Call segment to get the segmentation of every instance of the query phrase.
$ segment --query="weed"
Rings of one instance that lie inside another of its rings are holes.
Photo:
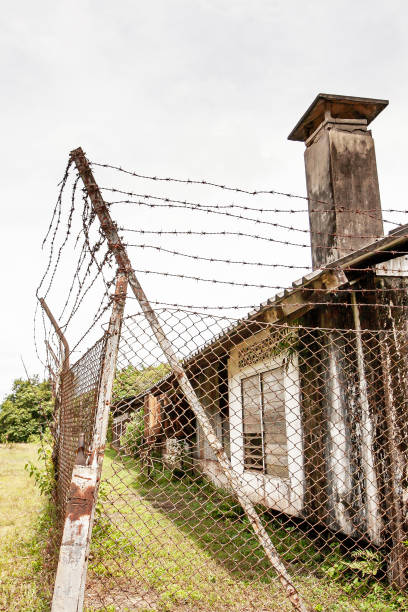
[[[37,462],[29,461],[25,464],[24,468],[28,473],[31,478],[33,478],[36,485],[39,489],[42,495],[51,497],[55,487],[54,469],[52,459],[52,438],[48,429],[43,436],[37,451]]]
[[[136,459],[129,457],[119,459],[114,451],[108,450],[105,458],[102,495],[98,511],[97,536],[92,547],[92,561],[90,565],[90,583],[95,584],[94,599],[99,591],[108,593],[112,585],[119,585],[130,598],[153,597],[155,610],[239,610],[246,609],[291,610],[290,605],[281,591],[273,571],[237,500],[227,492],[215,487],[203,477],[193,479],[175,474],[156,460],[148,476]],[[315,610],[339,612],[408,610],[405,597],[396,593],[378,581],[379,558],[377,551],[356,551],[344,556],[338,547],[323,549],[294,524],[288,525],[287,518],[278,516],[262,507],[258,508],[269,535],[293,575],[302,594]],[[357,577],[361,585],[352,581]]]
[[[24,464],[30,462],[37,468],[37,445],[15,443],[12,448],[0,445],[0,473],[2,484],[7,490],[7,495],[0,496],[0,609],[15,612],[23,610],[29,612],[44,612],[49,610],[49,602],[51,598],[55,565],[55,548],[51,545],[54,540],[55,520],[53,505],[47,500],[41,497],[34,481],[28,477],[24,469]]]

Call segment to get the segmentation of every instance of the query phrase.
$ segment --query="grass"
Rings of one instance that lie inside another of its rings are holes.
[[[101,500],[99,504],[88,573],[87,610],[113,612],[129,610],[269,610],[292,610],[282,591],[240,507],[229,497],[202,480],[175,477],[163,469],[154,469],[148,479],[132,459],[119,460],[113,451],[106,451]],[[375,558],[342,557],[337,546],[327,546],[324,557],[319,547],[300,530],[269,515],[267,519],[269,532],[280,554],[286,561],[300,591],[316,611],[379,611],[408,610],[408,600],[380,583],[364,578],[375,565]]]
[[[7,445],[1,444],[0,449],[0,610],[34,612],[49,610],[50,586],[46,569],[44,565],[44,550],[47,544],[50,523],[47,500],[41,497],[33,481],[23,467],[29,461],[36,463],[38,444],[17,444]]]
[[[166,470],[154,469],[148,478],[133,459],[122,461],[109,449],[105,458],[101,492],[91,550],[86,597],[86,612],[112,612],[164,610],[197,611],[288,611],[292,609],[284,595],[239,506],[227,495],[202,480],[176,477]],[[44,612],[50,609],[52,585],[47,546],[52,520],[47,500],[41,496],[23,466],[29,461],[36,462],[37,444],[16,444],[9,447],[0,444],[0,610],[35,612]],[[408,611],[408,600],[377,581],[363,580],[361,575],[377,566],[373,555],[362,558],[342,556],[336,547],[327,549],[324,557],[320,548],[299,529],[270,515],[265,515],[271,537],[288,566],[303,596],[316,611]]]

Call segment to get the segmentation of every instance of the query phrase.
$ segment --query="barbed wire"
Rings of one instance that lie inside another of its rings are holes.
[[[212,257],[208,257],[195,254],[191,254],[169,249],[155,245],[142,244],[126,243],[126,245],[124,246],[145,249],[150,249],[162,252],[195,260],[203,261],[211,263],[224,263],[230,265],[246,265],[260,267],[266,267],[288,269],[310,270],[315,270],[312,266],[304,265],[298,265],[278,263],[271,263],[240,260],[227,259]],[[373,271],[373,268],[369,266],[360,268],[361,267],[331,266],[329,268],[320,268],[321,271],[326,269],[359,272]],[[387,271],[392,272],[401,272],[401,268],[387,268]]]
[[[303,292],[308,291],[318,292],[321,291],[333,293],[341,292],[350,293],[370,293],[402,291],[407,292],[407,287],[387,288],[359,288],[355,289],[351,287],[347,289],[326,289],[325,287],[317,288],[300,285],[299,287],[289,288],[287,286],[249,283],[245,283],[237,281],[215,279],[170,272],[165,272],[153,270],[138,269],[134,268],[135,273],[148,274],[189,280],[193,280],[197,282],[201,282],[219,284],[249,288],[269,289],[278,290],[286,290],[289,292],[295,291],[297,288]]]
[[[304,243],[296,243],[289,241],[281,241],[277,239],[266,236],[244,232],[224,230],[217,231],[189,230],[155,230],[137,229],[122,227],[118,227],[119,231],[136,233],[144,235],[156,235],[160,236],[165,235],[205,236],[230,236],[243,238],[247,238],[292,246],[296,246],[310,249],[312,245]],[[403,255],[408,254],[408,251],[374,249],[372,245],[376,243],[372,243],[365,248],[359,248],[357,253],[369,253],[373,254],[378,253],[394,255]],[[322,249],[330,249],[334,248],[326,245],[314,245],[314,247]],[[400,234],[394,238],[401,238],[408,237],[408,235]],[[356,252],[356,249],[349,248],[350,254]],[[130,246],[130,243],[124,243],[124,246]]]
[[[294,243],[266,236],[237,231],[223,230],[216,231],[190,230],[154,230],[136,229],[123,227],[119,227],[119,231],[151,235],[174,235],[197,236],[225,236],[246,237],[276,243],[287,245],[297,246],[310,249],[310,244]],[[124,242],[124,246],[128,246],[128,244]]]
[[[124,167],[111,164],[94,162],[88,161],[91,166],[114,170],[138,178],[146,180],[158,182],[175,183],[190,185],[208,186],[220,189],[225,191],[229,191],[253,196],[260,195],[271,195],[297,199],[331,206],[333,202],[314,198],[289,192],[285,192],[274,189],[259,189],[253,190],[220,184],[212,181],[201,179],[182,179],[171,177],[161,177],[143,174],[123,168]],[[367,209],[373,211],[377,209]]]
[[[34,311],[33,322],[33,337],[35,353],[42,366],[45,366],[44,362],[41,357],[39,353],[39,349],[37,341],[37,320],[39,304],[38,300],[37,299]]]
[[[79,255],[75,260],[74,271],[59,319],[70,309],[61,327],[66,331],[99,279],[103,287],[101,299],[90,324],[70,351],[75,351],[100,321],[112,303],[110,292],[114,280],[105,276],[106,269],[112,267],[112,255],[108,247],[105,252],[106,240],[100,228],[94,228],[95,214],[84,189],[81,216],[82,221],[80,229],[74,239],[74,249],[79,248]],[[151,208],[178,208],[199,212],[221,215],[238,220],[270,226],[289,231],[341,237],[339,234],[310,230],[232,212],[228,209],[237,209],[262,213],[322,213],[317,209],[291,209],[259,207],[255,208],[238,203],[216,204],[193,202],[148,194],[140,194],[111,187],[102,187],[107,191],[143,199],[135,201],[129,199],[106,203],[110,206],[117,203],[128,203]],[[37,291],[39,291],[48,275],[49,280],[45,296],[50,291],[71,233],[76,203],[76,196],[79,177],[77,172],[72,184],[71,204],[63,224],[63,195],[70,173],[70,163],[68,163],[61,183],[57,201],[42,247],[48,244],[48,259],[46,268]],[[309,292],[316,292],[318,300],[324,291],[334,297],[318,301],[303,300],[299,306],[351,306],[348,302],[336,301],[341,293],[353,293],[366,294],[394,291],[407,291],[403,287],[388,289],[383,287],[362,289],[353,288],[328,290],[301,286],[293,288],[276,284],[235,281],[203,276],[147,269],[135,269],[136,273],[221,285],[292,292],[300,288],[304,297]],[[191,253],[152,244],[123,242],[124,246],[152,250],[177,257],[210,263],[308,271],[313,268],[309,265],[262,261],[247,261],[243,258],[225,258]],[[151,230],[120,227],[121,232],[131,232],[147,236],[187,236],[247,238],[281,245],[310,249],[310,244],[300,243],[255,233],[225,230],[209,231],[181,230]],[[281,195],[311,201],[307,197],[271,190],[260,190],[252,191],[220,185],[211,182],[152,177],[129,173],[140,178],[181,183],[207,185],[250,195],[267,194]],[[256,305],[222,305],[216,306],[179,304],[170,302],[152,302],[157,306],[208,311],[221,310],[239,311],[263,308],[281,308],[280,304]],[[405,309],[405,304],[361,304],[365,307]],[[361,267],[329,266],[333,270],[373,271],[372,267]],[[359,249],[359,253],[370,253],[383,252],[373,243],[366,248]],[[351,211],[344,208],[341,212],[369,215],[377,210],[373,209]],[[408,251],[388,250],[386,256],[405,255]],[[326,245],[312,245],[321,249],[334,248]],[[358,238],[374,240],[372,236],[358,236]],[[330,204],[321,200],[314,200],[320,204]],[[406,212],[390,208],[390,212]],[[56,250],[57,238],[60,245]],[[350,254],[356,250],[350,247]],[[395,221],[385,221],[396,225]],[[110,165],[94,164],[105,167]],[[380,217],[371,215],[375,220]]]
[[[101,187],[100,190],[109,191],[113,193],[118,193],[132,197],[157,200],[167,203],[179,204],[184,207],[188,206],[207,209],[217,209],[236,208],[244,210],[265,213],[291,214],[304,213],[328,213],[333,212],[333,208],[327,209],[293,209],[263,208],[253,207],[235,203],[221,204],[213,204],[176,199],[165,196],[159,196],[128,191],[115,188],[105,187]],[[385,219],[381,216],[371,215],[371,212],[378,212],[378,209],[351,209],[340,206],[336,208],[336,212],[343,213],[351,213],[367,215],[376,220],[381,220],[390,224],[399,225],[397,222]],[[125,199],[127,200],[121,200],[106,202],[107,205],[125,203],[138,203],[137,201]],[[401,213],[406,213],[406,210],[394,209],[380,209],[384,212]]]
[[[97,280],[100,276],[102,268],[105,264],[113,255],[108,250],[105,255],[104,260],[96,272],[93,279],[89,283],[87,287],[81,294],[78,292],[77,298],[72,308],[72,310],[67,320],[61,327],[66,330],[69,324],[79,309],[89,291],[91,290]],[[111,286],[114,281],[106,281],[104,278],[104,282],[106,289],[104,296],[105,297],[110,294],[108,292]]]
[[[159,182],[168,182],[184,184],[208,186],[218,188],[226,191],[230,191],[250,195],[258,195],[262,194],[275,195],[279,195],[287,197],[291,197],[304,200],[309,198],[307,197],[271,189],[265,189],[251,190],[219,184],[214,182],[202,179],[181,179],[169,177],[161,177],[141,174],[134,171],[124,169],[123,167],[111,164],[94,162],[89,161],[90,166],[101,167],[107,169],[115,170],[120,172],[137,178]],[[321,202],[320,200],[316,200],[316,202]]]
[[[90,333],[93,329],[110,307],[112,303],[113,299],[111,295],[104,294],[101,301],[95,314],[92,322],[79,339],[70,351],[70,353],[73,353],[83,341]],[[109,298],[105,306],[104,303],[107,296]],[[115,283],[112,279],[111,284]]]
[[[112,257],[111,251],[107,250],[100,263],[96,256],[105,242],[105,238],[99,228],[98,233],[99,239],[91,245],[90,233],[90,229],[95,219],[95,215],[89,204],[87,195],[84,191],[83,196],[82,226],[81,230],[84,237],[83,246],[87,248],[87,253],[89,256],[89,261],[82,280],[79,284],[78,290],[69,316],[67,320],[62,326],[65,331],[82,304],[85,297],[92,288],[99,277],[101,278],[105,289],[105,296],[109,294],[112,281],[107,281],[103,272],[105,264],[109,264]],[[93,278],[89,281],[87,287],[85,284],[85,278],[90,277],[92,266],[96,266],[96,272]],[[74,275],[78,275],[78,265]]]
[[[105,242],[105,238],[101,233],[99,227],[96,241],[91,239],[90,230],[95,219],[95,215],[87,200],[85,193],[81,213],[81,226],[74,239],[74,251],[79,245],[79,252],[68,292],[60,314],[58,318],[60,327],[65,332],[97,280],[101,278],[104,288],[101,302],[94,317],[98,322],[110,304],[109,289],[112,282],[106,280],[104,272],[105,265],[110,264],[111,254],[108,249],[102,257],[101,263],[98,259],[98,253]],[[46,245],[48,237],[52,235],[46,268],[37,291],[37,296],[45,280],[49,274],[49,282],[44,297],[48,295],[55,281],[56,275],[59,268],[63,252],[66,247],[71,234],[72,226],[76,204],[77,185],[80,178],[77,172],[73,182],[70,198],[71,202],[66,221],[63,224],[63,195],[67,182],[70,164],[68,164],[60,189],[57,202],[54,208],[52,219],[43,242],[43,249]],[[38,306],[36,306],[34,325],[34,342],[36,349],[36,353],[41,363],[46,367],[44,361],[40,356],[38,349],[36,321]],[[70,352],[74,351],[95,325],[94,321],[82,335]],[[43,334],[46,342],[52,339],[49,332],[44,327]],[[58,251],[54,250],[58,233],[62,234]],[[69,305],[71,309],[65,322],[61,320]],[[92,268],[96,268],[96,273],[92,275]],[[46,360],[48,360],[48,348],[46,354]]]
[[[60,188],[55,206],[54,207],[51,220],[41,246],[43,249],[53,228],[55,218],[56,218],[56,222],[54,230],[52,234],[51,242],[49,252],[49,256],[45,271],[36,290],[36,296],[39,297],[39,292],[51,266],[54,248],[54,243],[60,222],[62,209],[62,197],[68,179],[70,167],[72,163],[72,159],[69,159],[62,179],[59,184]]]
[[[234,264],[254,266],[264,267],[279,268],[310,270],[312,266],[300,265],[295,265],[274,263],[256,262],[241,260],[224,259],[213,257],[208,257],[192,254],[185,253],[178,251],[169,249],[155,245],[127,243],[125,246],[146,249],[151,249],[162,252],[195,260],[200,260],[212,263],[219,263]]]
[[[268,300],[262,303],[246,305],[210,305],[184,304],[149,300],[149,303],[155,305],[162,307],[169,307],[182,311],[190,309],[207,311],[208,310],[239,310],[258,311],[270,309],[282,309],[282,302],[273,303]],[[290,302],[290,306],[303,307],[311,306],[310,307],[320,306],[337,307],[339,306],[352,308],[355,305],[350,302],[328,301],[304,301],[300,302]],[[408,310],[408,304],[386,304],[376,303],[356,302],[356,305],[360,307],[392,309]],[[126,296],[128,300],[136,300],[135,296],[130,294]],[[255,313],[249,312],[248,317]],[[144,314],[141,312],[136,314]]]
[[[77,260],[75,271],[72,280],[67,296],[65,303],[59,316],[59,320],[61,320],[69,303],[72,294],[74,289],[75,282],[78,281],[79,287],[85,279],[86,273],[84,274],[82,282],[80,278],[80,273],[83,265],[86,260],[87,254],[86,244],[83,242],[79,256]]]
[[[59,248],[54,266],[49,283],[44,295],[44,298],[46,298],[49,292],[55,277],[56,271],[58,267],[62,253],[66,245],[69,238],[75,206],[75,198],[76,190],[80,176],[77,176],[74,181],[73,187],[71,195],[71,205],[69,211],[67,223],[67,228],[62,242]]]
[[[254,218],[219,210],[213,210],[209,208],[196,207],[188,205],[181,205],[169,203],[167,204],[162,204],[140,201],[127,200],[120,203],[129,203],[152,208],[176,208],[198,212],[221,215],[236,219],[286,230],[299,232],[307,234],[336,237],[341,238],[368,238],[372,239],[379,238],[382,236],[364,235],[357,235],[351,234],[343,235],[338,233],[334,233],[319,231],[315,231],[310,229],[300,228],[266,220]],[[111,205],[119,202],[106,202],[107,205]]]

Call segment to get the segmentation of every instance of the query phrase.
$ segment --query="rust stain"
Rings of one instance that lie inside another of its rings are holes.
[[[67,517],[72,521],[77,521],[83,516],[90,515],[91,513],[94,500],[94,493],[95,487],[91,486],[81,489],[78,485],[71,483],[70,493],[67,511]]]

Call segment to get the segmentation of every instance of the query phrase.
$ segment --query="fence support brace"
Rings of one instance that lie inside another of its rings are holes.
[[[53,315],[45,301],[44,298],[39,298],[39,301],[43,309],[47,315],[63,347],[63,354],[62,371],[69,370],[69,356],[70,352],[68,343],[56,320]]]
[[[66,516],[65,520],[52,604],[52,612],[82,612],[84,597],[89,551],[97,497],[102,468],[112,391],[127,287],[127,276],[119,270],[117,276],[114,300],[107,336],[105,352],[100,381],[94,433],[87,465],[75,465],[73,470]]]
[[[307,612],[307,608],[292,581],[255,509],[253,504],[243,489],[240,477],[233,469],[229,460],[186,374],[180,365],[173,349],[135,274],[124,246],[119,236],[115,225],[112,220],[82,148],[78,148],[71,152],[71,158],[74,162],[81,177],[95,212],[99,219],[102,231],[106,238],[111,251],[115,256],[119,268],[126,272],[129,284],[157,340],[160,347],[177,377],[178,382],[202,429],[226,477],[231,489],[236,495],[246,514],[272,566],[276,571],[281,584],[294,608],[300,612]]]
[[[61,415],[62,386],[65,374],[69,369],[69,363],[70,349],[66,338],[46,302],[44,298],[39,298],[40,304],[50,321],[59,339],[61,356],[62,361],[60,365],[49,343],[47,341],[47,347],[54,360],[57,367],[57,372],[53,375],[51,367],[49,370],[54,379],[53,391],[54,399],[53,435],[54,439],[54,447],[52,453],[52,460],[54,468],[54,475],[57,479],[59,470],[58,459],[61,425],[60,421]]]

